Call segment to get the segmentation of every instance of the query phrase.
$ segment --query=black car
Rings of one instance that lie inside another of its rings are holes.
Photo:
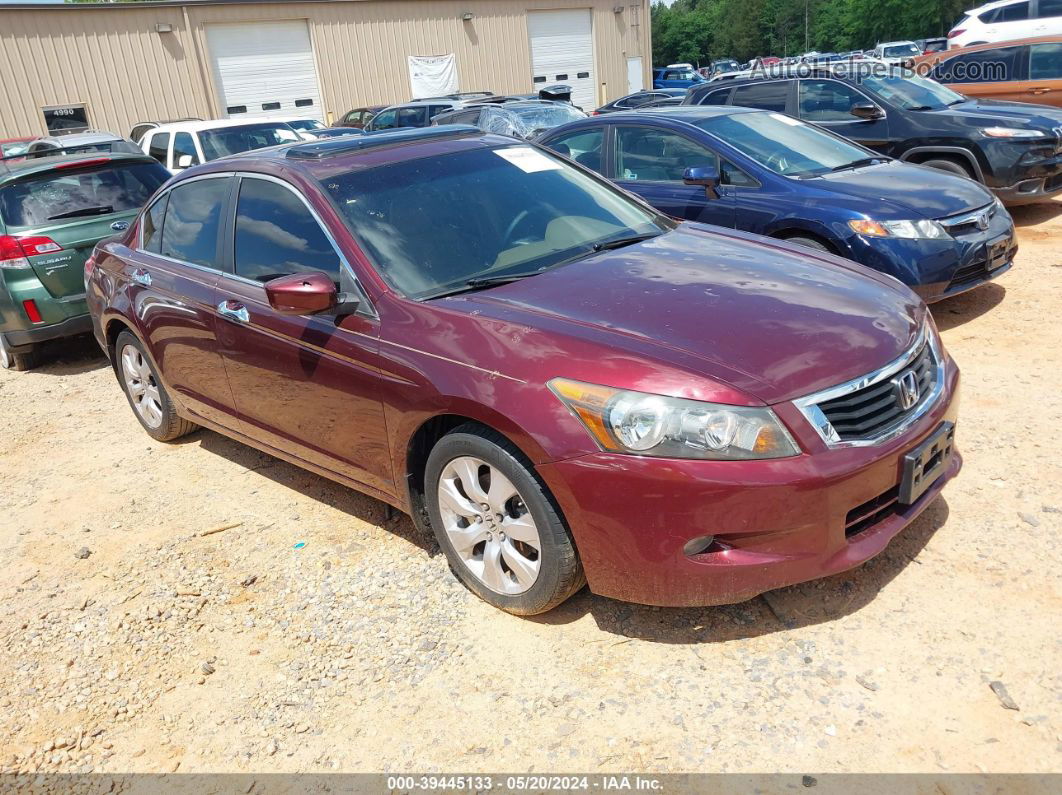
[[[663,89],[644,90],[621,97],[600,107],[595,111],[591,112],[590,115],[603,115],[611,113],[632,110],[658,101],[677,97],[681,99],[686,93],[686,88],[661,88]]]
[[[930,166],[975,179],[987,186],[1006,204],[1028,203],[1062,193],[1062,110],[1046,106],[970,99],[926,78],[908,72],[824,68],[794,76],[784,74],[716,82],[691,88],[682,103],[690,105],[735,105],[771,110],[817,124],[877,151],[900,160]]]

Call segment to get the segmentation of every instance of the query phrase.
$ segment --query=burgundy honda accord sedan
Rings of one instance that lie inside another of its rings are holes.
[[[876,554],[929,504],[962,465],[954,440],[959,376],[923,303],[900,282],[843,259],[738,232],[672,221],[598,176],[547,150],[466,127],[439,127],[284,146],[203,164],[169,181],[127,231],[100,244],[86,267],[87,293],[97,335],[140,423],[153,438],[166,442],[202,425],[379,498],[411,514],[420,529],[435,534],[457,576],[483,600],[515,614],[533,614],[553,608],[582,587],[613,598],[659,605],[707,605],[740,601],[773,588],[849,569]]]

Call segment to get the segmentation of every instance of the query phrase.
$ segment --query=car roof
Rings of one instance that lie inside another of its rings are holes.
[[[59,136],[41,136],[34,141],[42,141],[55,142],[61,147],[80,146],[89,144],[122,140],[123,136],[107,131],[92,131]]]
[[[231,171],[235,168],[267,172],[284,167],[310,172],[314,177],[345,173],[423,157],[492,146],[528,145],[511,137],[489,133],[469,125],[444,125],[436,127],[402,128],[367,132],[361,135],[342,136],[281,145],[234,154],[194,167],[182,174]]]
[[[938,63],[951,58],[958,54],[1031,44],[1042,43],[1062,43],[1062,35],[1056,34],[1042,36],[1022,38],[992,43],[976,44],[953,48],[928,54],[922,57],[922,61],[931,61]]]
[[[599,120],[603,124],[609,124],[620,123],[623,119],[642,120],[648,117],[653,118],[693,123],[700,120],[725,116],[749,113],[767,112],[760,109],[736,106],[704,105],[690,106],[652,107],[620,112],[589,118]],[[583,123],[581,120],[572,123]]]
[[[963,13],[969,14],[980,13],[984,11],[1012,4],[1017,2],[1021,2],[1024,0],[994,0],[994,1],[977,6],[967,10]]]
[[[879,47],[887,47],[894,46],[903,45],[907,44],[914,45],[914,40],[897,40],[895,41],[883,42],[876,45]]]
[[[227,119],[196,121],[186,121],[162,124],[154,128],[151,132],[180,132],[185,131],[190,132],[242,126],[263,123],[270,123],[283,124],[283,122],[268,118],[248,118],[244,119]]]
[[[97,162],[101,160],[144,162],[156,162],[146,154],[99,152],[83,152],[70,154],[53,155],[25,158],[18,156],[14,159],[0,161],[0,182],[22,177],[35,172],[46,172],[67,164],[72,164],[82,161],[88,161]]]

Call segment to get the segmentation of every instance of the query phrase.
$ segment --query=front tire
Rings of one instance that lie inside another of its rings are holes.
[[[196,425],[178,416],[172,401],[141,343],[132,333],[125,331],[118,336],[115,347],[119,377],[124,391],[136,417],[146,432],[158,441],[172,441],[197,429]]]
[[[974,175],[965,167],[961,164],[955,161],[938,158],[924,161],[919,164],[921,165],[972,179],[975,179]]]
[[[425,499],[436,537],[457,577],[480,598],[499,609],[517,615],[535,615],[556,607],[580,589],[586,581],[572,539],[551,498],[520,451],[500,434],[474,424],[463,425],[441,439],[430,452],[425,471]]]
[[[832,253],[831,249],[819,240],[807,236],[796,235],[785,238],[787,242],[802,246],[819,251],[828,253]]]

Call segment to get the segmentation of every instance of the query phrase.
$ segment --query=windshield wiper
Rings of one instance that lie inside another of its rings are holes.
[[[89,207],[72,210],[47,217],[47,220],[56,220],[84,216],[108,214],[114,211],[113,206],[99,206],[95,207]]]
[[[593,244],[592,251],[597,252],[619,248],[638,243],[658,236],[661,232],[655,232],[629,236],[627,236],[603,241]]]
[[[543,270],[529,272],[470,279],[463,285],[457,286],[426,296],[424,300],[446,297],[513,282],[544,272]]]
[[[861,167],[875,164],[884,160],[880,157],[868,157],[829,169],[831,173],[845,170],[854,169]]]
[[[924,111],[940,109],[935,107],[927,105],[920,105],[907,108],[907,110],[916,111]]]

